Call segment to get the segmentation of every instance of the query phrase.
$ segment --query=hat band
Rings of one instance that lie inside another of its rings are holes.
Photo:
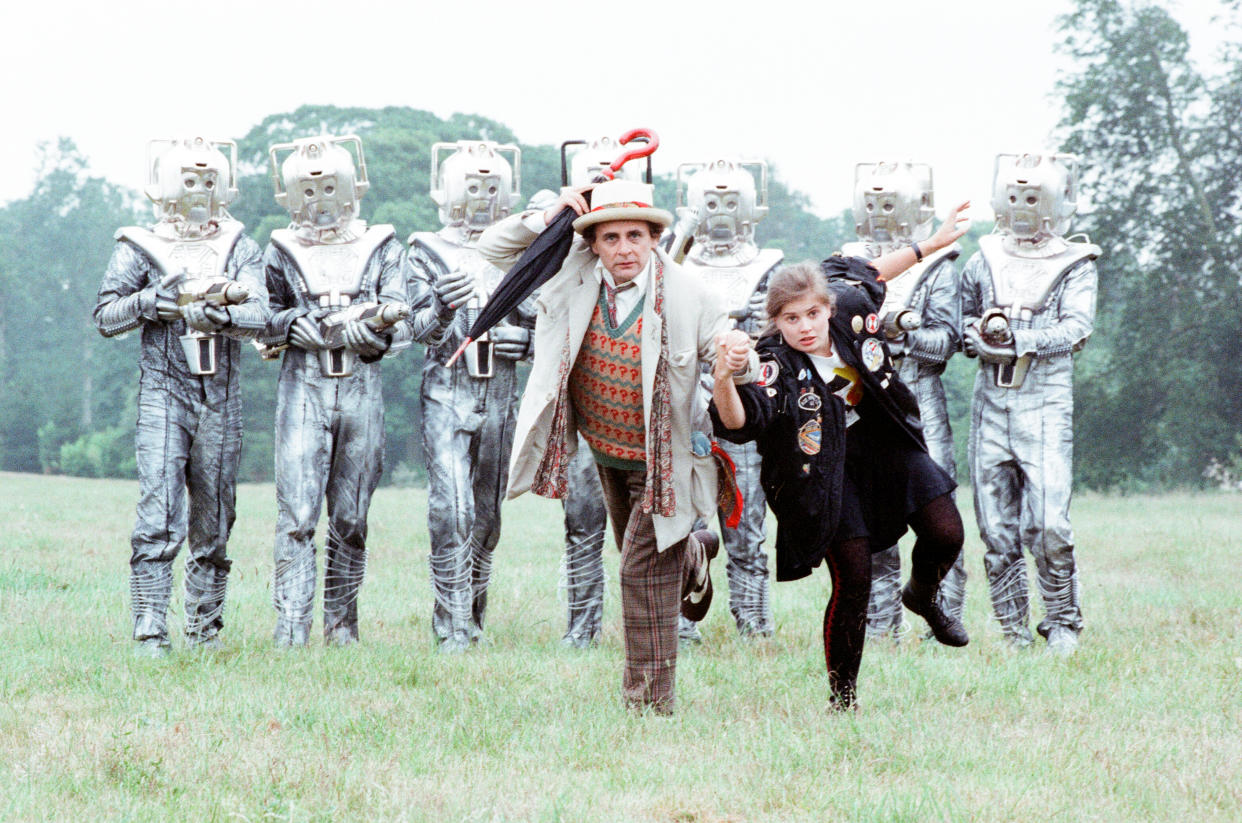
[[[652,208],[651,204],[635,201],[628,201],[624,202],[617,202],[605,204],[591,209],[591,213],[609,209],[635,207],[644,208]]]

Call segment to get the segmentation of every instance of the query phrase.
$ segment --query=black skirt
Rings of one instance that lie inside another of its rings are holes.
[[[864,417],[847,429],[845,471],[842,492],[840,523],[835,538],[838,542],[850,539],[868,538],[872,552],[882,551],[894,545],[906,531],[909,518],[935,498],[950,493],[957,486],[951,477],[933,461],[927,452],[914,446],[908,438],[888,429],[884,421],[869,421]]]

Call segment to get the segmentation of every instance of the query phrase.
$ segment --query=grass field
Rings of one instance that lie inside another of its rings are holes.
[[[829,716],[819,627],[828,589],[827,574],[773,587],[777,632],[771,640],[745,643],[734,635],[722,591],[703,627],[706,643],[679,658],[678,713],[671,719],[632,716],[619,706],[621,647],[616,552],[609,548],[605,635],[598,648],[581,653],[560,646],[565,606],[557,591],[561,520],[559,505],[532,497],[509,503],[493,579],[487,645],[462,656],[440,657],[431,649],[424,493],[383,488],[372,506],[370,570],[361,598],[362,642],[358,647],[276,653],[271,647],[271,549],[276,500],[270,484],[241,487],[223,652],[189,652],[177,636],[170,659],[138,660],[130,652],[126,565],[136,483],[0,474],[0,820],[427,821],[1017,821],[1236,821],[1242,818],[1242,496],[1221,494],[1077,498],[1074,511],[1087,626],[1078,655],[1060,660],[1042,649],[1008,652],[989,620],[978,539],[968,515],[968,648],[957,651],[917,641],[871,644],[864,655],[857,715]]]

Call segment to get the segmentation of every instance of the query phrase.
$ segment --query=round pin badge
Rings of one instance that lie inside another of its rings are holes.
[[[862,333],[864,326],[864,322],[861,316],[855,315],[851,320],[851,327],[856,334]]]
[[[760,386],[767,386],[773,383],[779,372],[779,365],[773,360],[763,361],[760,365],[757,381]]]
[[[863,343],[861,352],[863,364],[869,371],[873,372],[879,369],[885,363],[885,356],[883,347],[879,340],[875,338],[868,338]]]
[[[878,315],[874,313],[867,315],[865,325],[866,331],[870,334],[875,334],[879,329],[880,325]]]

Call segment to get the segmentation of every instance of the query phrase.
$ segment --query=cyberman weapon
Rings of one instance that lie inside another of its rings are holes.
[[[243,303],[249,298],[249,291],[242,285],[226,278],[199,278],[187,279],[185,271],[167,277],[161,285],[165,287],[176,286],[178,290],[176,300],[178,307],[197,303],[220,308]],[[191,329],[179,337],[191,374],[198,376],[215,375],[217,367],[218,334]]]
[[[882,327],[886,337],[891,340],[898,337],[906,332],[915,330],[921,327],[922,319],[919,313],[910,309],[899,309],[883,315]]]
[[[385,303],[365,302],[351,305],[319,317],[318,321],[320,333],[328,347],[318,352],[323,375],[329,377],[346,377],[352,374],[355,355],[346,349],[343,334],[345,324],[356,319],[375,332],[382,332],[410,316],[411,310],[407,304],[391,302]]]

